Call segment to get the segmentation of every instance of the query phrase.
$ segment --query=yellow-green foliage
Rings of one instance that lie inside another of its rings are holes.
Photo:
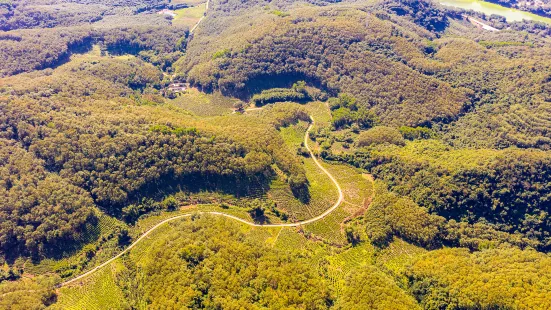
[[[549,309],[551,305],[549,294],[551,290],[551,258],[547,255],[530,250],[525,251],[512,248],[489,250],[472,253],[465,249],[446,249],[430,252],[420,257],[407,271],[413,293],[420,299],[423,306],[428,309],[438,309],[444,306],[448,309]]]
[[[206,89],[218,89],[227,94],[255,93],[256,77],[261,76],[276,84],[281,79],[280,84],[308,77],[310,82],[319,81],[333,91],[352,93],[364,108],[371,107],[384,123],[398,125],[415,125],[435,119],[452,117],[460,112],[467,100],[464,90],[453,88],[448,84],[423,74],[402,63],[399,59],[416,53],[420,59],[425,59],[420,47],[425,41],[426,31],[416,28],[412,30],[408,27],[383,19],[352,6],[292,7],[291,15],[300,16],[300,21],[263,14],[259,3],[249,2],[242,7],[236,3],[221,3],[214,6],[211,19],[207,18],[201,28],[203,37],[191,42],[187,52],[194,57],[183,59],[178,63],[178,70],[188,73],[189,81]],[[222,59],[212,59],[212,51],[227,48],[232,50],[231,56]],[[231,15],[222,13],[231,8],[235,9]],[[319,49],[320,44],[331,49]],[[380,55],[392,55],[389,59]],[[367,20],[369,27],[364,26]]]
[[[391,241],[394,235],[398,236],[417,244],[427,247],[434,247],[439,245],[441,241],[440,238],[444,218],[429,214],[426,209],[419,206],[409,198],[400,196],[388,191],[385,185],[380,181],[375,183],[375,192],[373,201],[364,216],[358,220],[365,225],[365,227],[369,240],[377,245],[384,246]]]
[[[191,112],[198,116],[217,116],[230,114],[233,110],[233,105],[241,101],[225,97],[218,93],[210,94],[206,94],[194,89],[190,89],[180,95],[175,99],[171,101],[174,105]]]
[[[208,15],[205,0],[173,0],[168,7],[191,3],[197,6],[178,10],[174,20],[154,13],[166,0],[88,0],[83,3],[44,4],[44,0],[0,1],[0,39],[0,158],[0,263],[14,263],[0,270],[0,309],[142,309],[147,308],[276,309],[551,309],[551,257],[527,248],[550,252],[551,142],[551,67],[548,28],[519,22],[500,32],[478,31],[455,13],[427,1],[278,1],[266,6],[266,0],[210,0]],[[249,221],[258,220],[270,224],[314,218],[332,206],[339,196],[332,181],[315,163],[302,143],[312,115],[315,121],[310,147],[321,160],[344,161],[366,170],[361,171],[338,163],[322,163],[338,181],[344,193],[344,202],[324,219],[299,227],[254,227],[220,216],[200,214],[196,211],[218,211]],[[55,290],[54,283],[95,268],[161,221],[184,213],[193,215],[162,225],[120,258],[77,283]],[[185,80],[193,86],[170,101],[163,97],[170,82]],[[232,106],[251,100],[258,104],[281,102],[264,108],[232,114]],[[338,98],[298,105],[287,101],[321,100],[340,94]],[[201,24],[188,39],[188,30],[201,19]],[[73,54],[93,46],[89,54]]]
[[[424,248],[411,244],[399,238],[394,238],[394,240],[385,248],[377,252],[376,261],[377,266],[381,266],[395,276],[402,275],[405,271],[417,257],[427,252]]]
[[[548,237],[545,232],[549,229],[547,222],[538,220],[542,214],[548,213],[547,194],[549,190],[550,175],[548,169],[551,158],[546,151],[532,149],[528,150],[512,149],[499,150],[491,149],[455,149],[439,141],[433,140],[417,140],[400,147],[388,144],[359,149],[353,157],[348,157],[356,164],[370,169],[374,176],[388,183],[391,190],[411,199],[419,205],[446,218],[471,224],[479,223],[494,231],[499,230],[512,235],[504,239],[496,237],[502,234],[495,234],[494,238],[524,246],[536,244],[540,247],[546,247]],[[536,220],[528,224],[526,218]],[[499,224],[512,225],[510,228]],[[479,221],[482,216],[485,220]],[[471,242],[461,242],[467,244]]]
[[[338,197],[337,191],[334,185],[324,172],[317,167],[311,158],[305,158],[303,166],[306,172],[306,176],[309,181],[309,197],[308,201],[299,201],[293,195],[288,185],[280,184],[281,180],[274,180],[267,196],[276,202],[278,207],[287,212],[292,219],[299,220],[311,218],[317,216],[330,207],[331,207]]]
[[[124,267],[118,263],[113,263],[85,279],[82,284],[78,284],[60,289],[58,299],[51,309],[95,309],[99,310],[104,309],[128,309],[128,305],[122,292],[121,288],[117,285],[116,280],[117,275]]]
[[[397,286],[389,276],[372,266],[367,266],[359,268],[348,277],[345,289],[339,301],[336,305],[335,309],[352,309],[356,310],[365,309],[395,309],[400,310],[421,309],[417,304],[414,298],[408,295]]]
[[[191,28],[198,22],[200,18],[204,15],[206,7],[206,3],[202,3],[192,7],[180,9],[175,11],[176,15],[172,21],[174,25],[182,25],[187,26]]]
[[[48,306],[56,302],[56,294],[54,289],[54,285],[57,281],[56,277],[44,276],[40,276],[35,278],[25,278],[15,281],[7,281],[0,283],[0,308],[3,309],[17,310],[32,309],[44,309]]]
[[[228,56],[232,53],[231,52],[229,49],[224,49],[222,50],[217,51],[212,55],[212,59],[216,59]]]
[[[530,48],[514,46],[506,42],[481,41],[481,43],[493,47],[488,49],[468,40],[456,39],[439,40],[439,49],[435,56],[449,64],[451,73],[446,78],[457,86],[466,87],[474,91],[474,99],[479,108],[461,118],[446,128],[444,139],[457,146],[492,147],[504,147],[514,145],[521,147],[535,147],[549,149],[551,138],[547,129],[549,125],[549,93],[550,81],[547,73],[551,65],[548,56],[548,47]],[[519,45],[531,45],[538,41],[536,38],[504,33],[506,41],[519,40]],[[508,57],[509,54],[516,54],[516,57]],[[494,39],[491,35],[489,39]]]
[[[278,10],[274,10],[270,12],[270,13],[280,17],[285,17],[290,15],[289,13],[280,11]]]
[[[327,277],[329,278],[338,297],[341,298],[346,286],[348,285],[347,278],[361,269],[372,264],[375,252],[375,248],[369,243],[361,243],[342,252],[337,254],[327,255],[324,257],[322,265]]]
[[[247,234],[250,229],[244,230],[234,221],[218,217],[204,216],[194,221],[181,222],[176,230],[169,232],[155,240],[151,249],[139,263],[135,280],[130,280],[129,293],[139,292],[134,302],[152,308],[157,308],[167,304],[172,304],[179,308],[186,307],[210,308],[255,307],[279,308],[290,307],[324,309],[332,298],[327,285],[314,268],[308,265],[304,259],[293,253],[289,253],[268,247],[262,242],[249,241]]]
[[[338,197],[337,191],[334,185],[324,172],[313,162],[313,158],[302,158],[302,166],[305,170],[308,183],[309,195],[306,200],[299,200],[294,196],[289,187],[282,182],[286,181],[284,176],[280,176],[272,182],[268,196],[277,203],[277,207],[287,212],[291,219],[300,220],[310,218],[320,214],[334,203]],[[280,128],[280,134],[283,138],[291,152],[296,153],[304,139],[304,135],[307,128],[307,123],[301,122],[292,126]],[[292,104],[286,103],[281,104],[277,104],[262,113],[277,114],[281,115],[278,119],[285,120],[292,109]],[[294,104],[294,108],[299,110],[300,115],[304,114],[304,120],[308,120],[308,116],[300,106]],[[275,126],[288,123],[288,121],[278,121]],[[309,141],[309,145],[313,142]]]
[[[342,188],[344,196],[344,200],[340,206],[331,214],[321,220],[306,226],[305,231],[313,234],[317,237],[336,245],[343,245],[347,244],[347,237],[345,234],[345,220],[350,220],[366,209],[371,201],[373,193],[373,184],[371,179],[354,168],[349,166],[324,163],[325,168],[334,176]]]
[[[455,149],[437,140],[427,140],[423,141],[417,141],[409,142],[403,147],[398,147],[390,145],[380,147],[373,150],[373,154],[377,156],[386,156],[390,155],[395,158],[402,161],[411,163],[415,162],[422,163],[428,163],[432,166],[449,170],[472,169],[480,168],[488,165],[498,160],[499,155],[508,153],[513,153],[516,151],[502,151],[491,149]],[[539,151],[523,151],[527,156],[536,157],[546,153]]]
[[[356,144],[357,142],[358,147],[362,147],[367,146],[387,143],[401,146],[405,145],[404,139],[399,131],[395,128],[388,127],[384,126],[377,126],[359,134]]]

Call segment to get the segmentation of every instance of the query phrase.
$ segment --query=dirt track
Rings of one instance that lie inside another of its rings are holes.
[[[331,207],[321,214],[313,218],[302,221],[292,223],[270,224],[259,224],[242,219],[238,217],[220,212],[210,211],[201,211],[194,214],[208,214],[227,217],[248,225],[256,227],[295,227],[315,222],[324,218],[330,214],[341,204],[344,199],[344,195],[342,190],[336,179],[319,162],[308,145],[308,140],[309,132],[314,124],[314,120],[311,116],[311,122],[304,136],[304,144],[311,156],[317,166],[329,177],[336,187],[339,193],[339,198]],[[64,282],[59,285],[60,287],[68,285],[84,278],[94,273],[98,270],[106,266],[129,251],[139,243],[152,232],[164,224],[174,220],[192,216],[192,214],[183,214],[163,220],[148,230],[135,241],[121,252],[115,256],[98,266],[79,276]]]

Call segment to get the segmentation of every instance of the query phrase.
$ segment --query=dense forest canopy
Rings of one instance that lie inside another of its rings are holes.
[[[510,23],[500,16],[449,8],[429,0],[381,0],[371,1],[293,0],[208,1],[194,0],[109,1],[97,0],[0,0],[0,308],[90,308],[291,309],[549,309],[549,272],[551,243],[551,130],[551,26],[528,21]],[[518,1],[499,1],[512,7],[532,5]],[[477,23],[489,24],[495,31],[479,28]],[[287,224],[307,220],[295,228]],[[88,270],[92,273],[68,283]]]
[[[155,308],[170,304],[191,308],[221,308],[262,307],[275,309],[292,308],[325,309],[332,303],[332,296],[327,283],[298,251],[277,250],[255,242],[238,226],[226,219],[202,218],[189,225],[181,225],[182,229],[175,230],[158,240],[157,249],[141,260],[128,271],[134,279],[126,289],[128,294],[139,297],[133,302]],[[192,283],[202,283],[199,287]]]
[[[203,122],[184,112],[163,104],[164,100],[160,95],[141,93],[163,84],[162,75],[158,68],[137,58],[122,59],[101,57],[84,57],[52,70],[12,77],[5,80],[1,102],[2,117],[1,136],[8,144],[32,159],[37,171],[22,170],[15,175],[31,174],[37,180],[28,184],[24,182],[18,186],[6,180],[6,197],[11,196],[4,207],[7,218],[28,215],[37,227],[49,216],[33,205],[17,207],[11,204],[29,194],[26,186],[40,187],[36,190],[38,196],[43,182],[61,179],[75,188],[68,187],[69,195],[83,195],[82,206],[74,205],[70,207],[88,212],[70,212],[74,218],[61,225],[61,221],[53,221],[60,229],[67,224],[68,232],[54,233],[48,242],[55,243],[70,237],[70,226],[76,233],[92,214],[90,210],[94,205],[115,216],[120,216],[122,208],[133,202],[152,195],[164,186],[177,183],[194,187],[218,188],[238,194],[247,193],[257,182],[264,183],[271,174],[271,164],[276,163],[288,175],[305,174],[286,150],[278,147],[277,127],[300,119],[309,120],[299,109],[293,108],[261,115],[273,121],[273,127],[265,127],[264,122],[242,124],[243,130],[225,133],[224,126],[233,120]],[[22,237],[15,238],[6,236],[5,250],[13,246],[10,242],[21,243],[21,251],[35,251],[46,244],[45,240],[25,245],[28,240]],[[19,153],[7,152],[6,165],[19,165],[10,161]],[[13,221],[6,221],[6,233],[19,235],[11,226]],[[273,142],[268,145],[259,143],[268,137]],[[41,240],[43,233],[37,230],[34,238]]]

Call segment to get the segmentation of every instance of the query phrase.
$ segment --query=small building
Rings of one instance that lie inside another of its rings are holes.
[[[177,14],[173,11],[168,9],[164,9],[158,12],[157,13],[157,14],[162,15],[168,15],[172,17],[175,17]]]
[[[189,87],[189,83],[173,83],[168,86],[168,89],[176,93],[183,92],[185,92]]]

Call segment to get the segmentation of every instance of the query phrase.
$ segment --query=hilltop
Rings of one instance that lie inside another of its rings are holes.
[[[136,308],[281,309],[545,309],[550,307],[551,231],[549,196],[551,192],[551,58],[551,26],[534,22],[507,23],[503,18],[450,8],[428,0],[308,1],[184,1],[27,1],[0,1],[0,307],[11,309],[132,309]],[[472,23],[472,18],[492,27],[493,32]]]

